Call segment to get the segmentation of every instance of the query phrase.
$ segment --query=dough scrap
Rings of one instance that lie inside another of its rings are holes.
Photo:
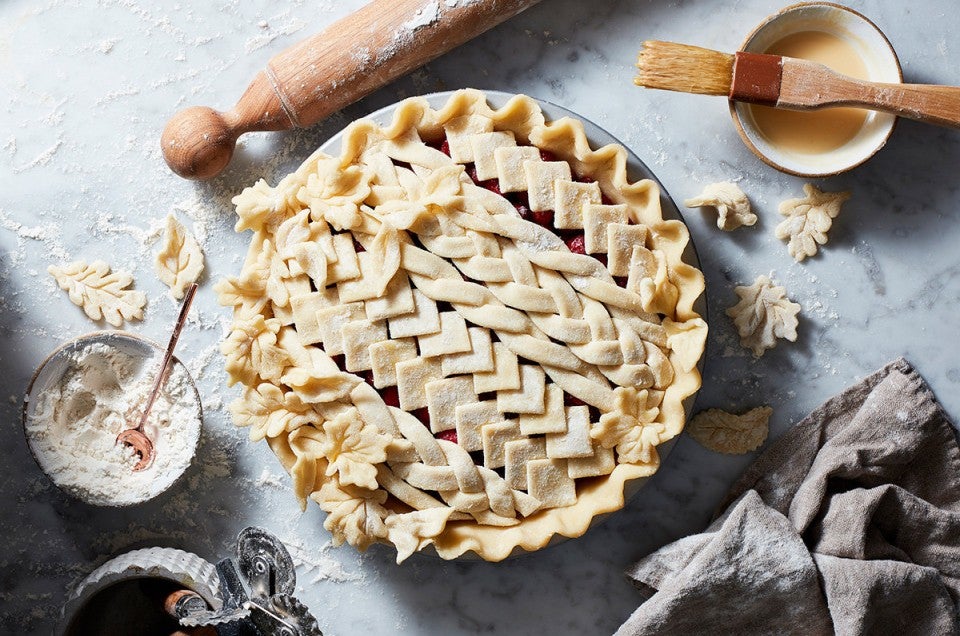
[[[684,200],[684,205],[689,208],[698,207],[713,207],[718,211],[717,227],[724,231],[731,231],[743,226],[753,226],[759,218],[752,212],[750,202],[746,195],[736,184],[729,182],[719,182],[706,185],[701,194],[696,197]]]
[[[765,350],[775,347],[777,338],[783,338],[792,342],[796,340],[797,315],[801,309],[800,305],[789,300],[784,287],[775,285],[768,276],[760,275],[751,286],[736,286],[735,292],[741,300],[734,306],[726,310],[726,314],[732,318],[739,332],[741,345],[752,350],[754,357],[761,357]]]
[[[161,247],[155,258],[155,268],[157,275],[163,283],[170,287],[170,292],[174,299],[182,299],[185,293],[186,287],[198,280],[204,268],[203,254],[199,244],[194,237],[172,213],[166,219],[166,224]]]
[[[754,408],[740,415],[714,408],[699,412],[692,419],[687,429],[692,438],[709,450],[726,454],[744,454],[754,451],[763,444],[769,434],[769,419],[773,411],[770,406]]]
[[[817,255],[819,245],[824,245],[828,240],[827,233],[832,225],[832,220],[839,214],[841,206],[851,195],[850,191],[832,192],[823,192],[808,182],[803,187],[806,197],[784,200],[779,207],[779,212],[786,217],[775,229],[777,238],[788,241],[788,252],[798,262],[802,262],[806,257]]]
[[[121,327],[124,321],[141,320],[146,302],[146,295],[140,291],[127,289],[133,282],[133,276],[126,272],[111,273],[110,267],[106,262],[98,260],[88,265],[85,261],[81,260],[62,266],[49,266],[48,271],[54,278],[61,289],[66,290],[72,302],[83,309],[87,316],[95,321],[103,320],[115,327]]]

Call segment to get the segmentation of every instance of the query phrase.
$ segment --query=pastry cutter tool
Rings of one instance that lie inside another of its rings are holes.
[[[200,595],[190,590],[180,590],[167,597],[165,607],[189,633],[204,634],[214,633],[220,636],[322,636],[318,623],[305,605],[295,597],[296,579],[294,563],[288,551],[279,539],[262,528],[249,527],[241,531],[237,539],[236,559],[226,558],[216,564],[222,606],[216,610],[211,609]]]

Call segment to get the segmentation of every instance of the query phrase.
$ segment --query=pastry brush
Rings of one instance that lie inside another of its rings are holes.
[[[708,95],[723,95],[732,100],[794,110],[810,110],[841,106],[865,108],[942,126],[960,128],[960,87],[932,85],[879,83],[857,79],[840,74],[819,63],[779,55],[738,52],[733,55],[690,45],[659,41],[645,41],[637,62],[639,73],[635,80],[636,84],[644,87]]]

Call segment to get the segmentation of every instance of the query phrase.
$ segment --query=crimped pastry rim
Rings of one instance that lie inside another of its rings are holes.
[[[658,181],[644,178],[634,182],[629,182],[627,159],[637,163],[652,176],[648,168],[620,144],[609,144],[594,150],[582,124],[582,119],[560,118],[546,123],[540,104],[527,96],[512,96],[501,108],[491,109],[485,93],[469,89],[406,99],[352,123],[320,147],[313,157],[321,155],[336,143],[372,125],[388,138],[394,138],[413,127],[424,130],[431,125],[436,129],[442,122],[471,112],[485,114],[499,124],[511,117],[520,122],[515,127],[502,126],[543,149],[552,151],[578,171],[582,166],[608,192],[614,192],[645,211],[638,215],[648,227],[656,225],[659,231],[657,246],[665,252],[673,272],[683,271],[689,280],[679,287],[679,296],[673,318],[683,321],[701,317],[696,307],[706,304],[701,300],[704,286],[702,273],[683,260],[692,252],[688,231],[682,220],[663,220],[661,208],[662,190]],[[556,537],[577,537],[585,533],[595,518],[620,509],[625,505],[625,489],[636,490],[637,482],[653,474],[660,467],[658,458],[651,465],[619,464],[609,476],[578,481],[578,500],[572,506],[541,511],[509,527],[479,525],[473,522],[449,522],[445,530],[433,539],[434,549],[443,559],[455,559],[471,551],[486,561],[499,561],[518,551],[536,551],[550,543]],[[669,357],[675,373],[675,381],[666,388],[657,421],[665,424],[667,430],[660,440],[660,444],[676,437],[682,430],[686,417],[686,408],[700,385],[699,365],[704,357],[701,349],[692,367],[683,371],[674,351]],[[350,165],[360,144],[328,155],[339,157],[342,165]],[[381,125],[374,119],[392,111],[392,117],[386,125]],[[291,458],[276,454],[287,471],[291,469]],[[447,98],[446,104],[436,109],[432,107],[431,100]],[[668,199],[679,217],[675,204]]]

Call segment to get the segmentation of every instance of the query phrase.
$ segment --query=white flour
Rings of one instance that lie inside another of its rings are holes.
[[[200,433],[200,413],[193,388],[183,367],[175,365],[151,412],[144,431],[154,444],[154,459],[148,467],[138,472],[131,470],[137,459],[132,449],[116,442],[117,434],[132,426],[125,417],[147,401],[159,367],[159,356],[143,359],[104,343],[91,343],[70,354],[65,372],[37,396],[26,423],[28,442],[40,465],[59,487],[88,503],[96,505],[128,505],[145,501],[168,488],[189,467]]]

